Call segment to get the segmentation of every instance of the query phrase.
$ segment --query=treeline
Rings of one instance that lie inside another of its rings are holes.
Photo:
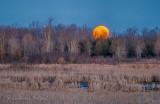
[[[101,39],[97,40],[93,39],[92,34],[92,29],[86,26],[85,26],[67,25],[60,24],[56,25],[54,24],[54,20],[50,19],[45,26],[39,22],[35,22],[31,23],[29,27],[9,26],[0,26],[0,63],[67,63],[92,63],[96,57],[102,57],[108,59],[112,59],[115,61],[121,61],[129,59],[157,58],[157,60],[160,56],[160,28],[149,29],[145,28],[141,30],[141,31],[134,27],[127,29],[125,32],[121,33],[112,32],[110,38],[103,40]]]

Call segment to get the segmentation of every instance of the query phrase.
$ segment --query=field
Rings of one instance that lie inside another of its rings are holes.
[[[98,64],[56,64],[24,65],[0,65],[0,104],[60,104],[159,104],[160,102],[160,92],[159,94],[160,88],[160,64],[155,64],[134,63],[130,64],[118,64],[114,65]]]

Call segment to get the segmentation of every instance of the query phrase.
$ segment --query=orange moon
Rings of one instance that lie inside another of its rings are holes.
[[[104,26],[98,26],[94,28],[93,33],[93,37],[96,39],[107,39],[108,38],[110,33],[108,28]]]

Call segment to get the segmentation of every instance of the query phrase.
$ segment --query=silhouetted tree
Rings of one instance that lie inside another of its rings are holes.
[[[145,44],[144,53],[144,57],[154,57],[155,56],[154,47],[154,42],[156,41],[156,37],[157,33],[156,33],[155,29],[150,30],[146,28],[142,30],[142,34],[144,39]]]

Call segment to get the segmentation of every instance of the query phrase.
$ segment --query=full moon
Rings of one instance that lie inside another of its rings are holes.
[[[93,37],[96,39],[107,39],[109,37],[109,33],[110,33],[108,28],[104,26],[98,26],[94,28],[93,33]]]

